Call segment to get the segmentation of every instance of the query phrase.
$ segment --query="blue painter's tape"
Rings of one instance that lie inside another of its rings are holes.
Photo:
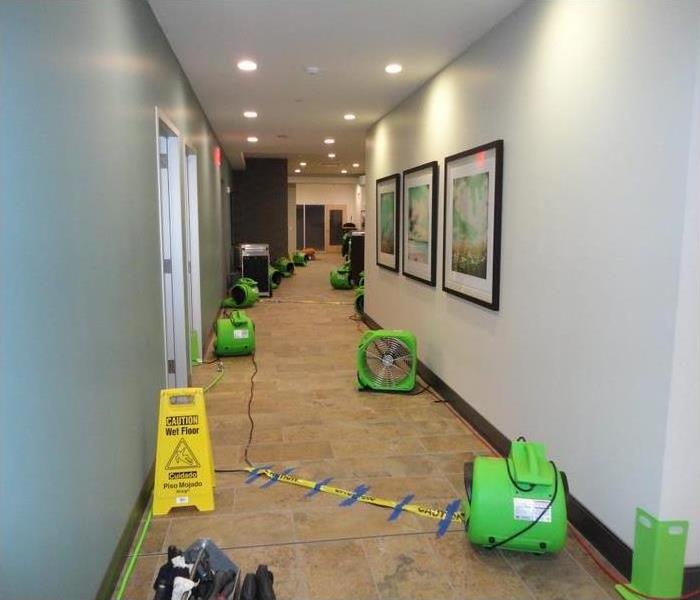
[[[294,468],[289,468],[284,470],[280,473],[275,473],[273,477],[266,482],[261,486],[260,485],[261,489],[269,487],[278,482],[281,475],[288,475],[294,471]]]
[[[414,497],[413,493],[404,497],[396,506],[393,510],[388,520],[393,521],[397,519],[401,514],[404,506],[408,504]]]
[[[246,479],[244,483],[249,484],[256,480],[256,479],[262,475],[261,471],[268,469],[273,465],[267,465],[263,466],[254,468],[250,475]]]
[[[350,506],[356,502],[357,502],[359,498],[369,490],[369,487],[364,485],[365,484],[361,484],[355,488],[351,496],[341,502],[339,506]]]
[[[439,523],[437,534],[438,538],[442,537],[446,532],[452,522],[452,518],[457,511],[460,505],[461,501],[458,499],[456,499],[447,506],[445,515]]]
[[[315,495],[321,491],[321,486],[326,485],[334,478],[330,477],[316,483],[313,489],[310,490],[306,495],[306,497],[311,497]]]

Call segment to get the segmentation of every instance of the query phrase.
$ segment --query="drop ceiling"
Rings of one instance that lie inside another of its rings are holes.
[[[299,167],[305,175],[338,175],[346,168],[350,177],[364,171],[364,139],[367,129],[522,3],[518,0],[148,0],[195,91],[233,167],[244,168],[245,157],[286,157],[290,173]],[[257,61],[258,69],[253,72],[241,72],[235,64],[246,57]],[[404,68],[399,75],[388,75],[383,68],[390,62],[399,62]],[[258,119],[243,118],[244,110],[257,110]],[[357,115],[354,121],[343,120],[346,112]],[[308,74],[305,67],[318,67],[318,74]],[[332,147],[323,143],[329,136],[336,140]],[[255,135],[259,141],[253,145],[245,139]],[[336,159],[327,158],[328,152],[336,153]]]

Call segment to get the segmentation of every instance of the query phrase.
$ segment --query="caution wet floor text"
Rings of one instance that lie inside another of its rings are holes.
[[[215,484],[210,439],[203,392],[202,388],[177,388],[161,390],[160,401],[153,504],[153,515],[166,515],[172,507],[193,506],[202,511],[214,510],[213,488]]]

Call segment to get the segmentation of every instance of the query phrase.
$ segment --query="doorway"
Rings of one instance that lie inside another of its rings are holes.
[[[184,264],[182,195],[181,186],[181,154],[182,150],[179,132],[168,118],[156,108],[156,156],[160,222],[162,290],[166,387],[187,387],[189,372],[188,356],[186,304],[185,299],[185,271]]]
[[[300,248],[307,247],[311,247],[321,251],[326,249],[326,228],[325,205],[303,204],[305,205],[297,205],[297,246]]]
[[[326,205],[326,212],[325,245],[327,250],[333,252],[341,252],[343,232],[342,226],[345,221],[345,206],[341,205]]]

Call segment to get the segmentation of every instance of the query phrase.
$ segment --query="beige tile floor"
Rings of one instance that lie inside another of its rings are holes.
[[[438,540],[435,521],[407,514],[390,523],[386,509],[365,505],[338,507],[340,499],[322,493],[308,499],[303,489],[281,483],[260,490],[261,481],[246,485],[242,473],[218,475],[215,512],[201,514],[186,509],[172,512],[168,517],[154,519],[126,593],[128,600],[152,599],[152,582],[169,544],[185,546],[198,537],[210,537],[247,572],[264,562],[274,571],[277,599],[383,599],[406,598],[445,599],[581,599],[616,598],[609,582],[572,539],[559,555],[542,557],[473,548],[457,525]],[[256,464],[273,464],[276,470],[295,466],[295,474],[313,480],[332,476],[336,485],[350,489],[364,482],[375,495],[397,499],[413,492],[416,501],[440,507],[463,495],[462,470],[464,461],[488,451],[446,405],[435,403],[428,393],[414,396],[359,393],[355,388],[355,348],[363,325],[351,320],[353,292],[331,290],[327,272],[338,262],[337,256],[322,256],[284,281],[272,300],[264,300],[248,311],[257,326],[257,371],[253,408],[255,432],[249,458]],[[253,362],[247,357],[225,359],[225,377],[206,396],[216,467],[241,468],[249,424],[246,412]],[[193,384],[202,385],[214,378],[214,365],[195,368]]]

